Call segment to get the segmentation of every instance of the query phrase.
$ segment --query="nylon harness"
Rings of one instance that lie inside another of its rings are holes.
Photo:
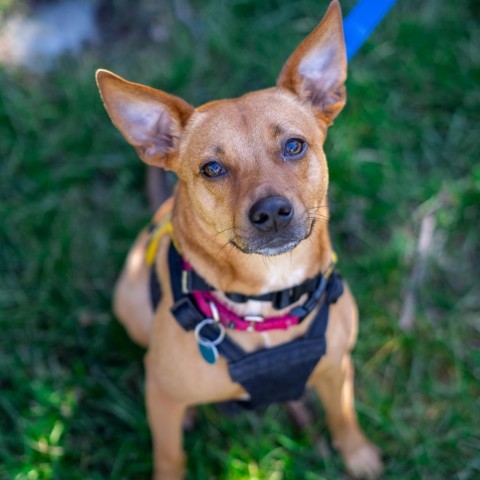
[[[298,399],[303,395],[308,379],[317,364],[326,351],[326,332],[328,321],[330,304],[336,302],[343,292],[343,285],[340,275],[332,270],[328,277],[320,275],[293,289],[267,294],[260,297],[249,297],[232,293],[229,298],[244,301],[251,299],[270,300],[277,310],[296,302],[303,293],[298,292],[311,290],[306,301],[301,305],[293,308],[291,313],[299,316],[301,321],[317,308],[310,326],[304,336],[284,344],[247,353],[226,334],[216,346],[219,354],[227,360],[229,372],[232,381],[240,384],[249,393],[249,399],[233,402],[247,409],[262,408],[274,403]],[[196,303],[191,291],[198,290],[215,290],[193,271],[190,280],[186,282],[181,257],[172,240],[168,253],[171,289],[174,301],[171,311],[175,319],[185,331],[193,331],[200,323],[205,321],[205,316]],[[153,311],[155,311],[161,299],[161,287],[153,263],[150,274],[150,292]],[[202,326],[202,338],[212,341],[219,338],[218,329],[213,323]]]

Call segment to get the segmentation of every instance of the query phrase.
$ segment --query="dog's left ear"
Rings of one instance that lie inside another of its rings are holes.
[[[134,146],[141,159],[148,164],[170,170],[175,170],[178,156],[178,141],[194,108],[180,98],[155,89],[128,81],[106,70],[98,70],[96,76],[98,86],[107,111],[112,121],[130,144]]]
[[[332,124],[335,117],[340,113],[346,102],[346,94],[344,85],[347,74],[347,62],[341,10],[338,0],[333,0],[330,5],[324,17],[320,23],[313,31],[297,48],[285,64],[277,81],[277,86],[293,92],[303,101],[310,103],[317,113],[327,121],[328,125]]]

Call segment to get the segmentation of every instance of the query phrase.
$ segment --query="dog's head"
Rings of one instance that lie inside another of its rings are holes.
[[[179,98],[158,90],[132,83],[104,70],[97,71],[97,81],[107,110],[113,122],[146,163],[174,171],[179,178],[179,188],[185,189],[198,219],[212,235],[222,235],[242,252],[275,255],[291,250],[310,235],[317,219],[327,215],[325,202],[328,183],[328,172],[323,146],[328,128],[345,104],[346,57],[340,6],[335,0],[319,25],[299,46],[285,64],[274,88],[249,93],[239,98],[212,102],[195,109]]]

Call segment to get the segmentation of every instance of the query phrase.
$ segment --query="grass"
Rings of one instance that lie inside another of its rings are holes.
[[[130,79],[170,91],[195,104],[271,85],[286,57],[321,17],[327,1],[193,0],[188,11],[147,1],[128,17],[114,16],[104,30],[117,41],[85,52],[79,59],[63,59],[56,70],[44,77],[0,69],[0,333],[0,479],[115,479],[148,478],[151,470],[150,439],[143,403],[143,351],[134,346],[109,311],[112,286],[135,234],[149,220],[144,189],[145,168],[107,120],[92,75],[97,67],[107,67]],[[331,130],[326,148],[331,172],[332,231],[343,274],[351,284],[361,311],[360,337],[355,351],[357,406],[361,422],[370,438],[383,447],[387,479],[472,479],[480,477],[480,374],[479,295],[480,143],[477,130],[480,119],[480,41],[479,8],[476,1],[399,2],[351,64],[348,83],[349,103]],[[339,457],[331,452],[321,408],[316,404],[319,415],[313,427],[322,435],[318,445],[292,427],[282,407],[274,406],[262,415],[225,416],[214,407],[201,408],[197,429],[186,436],[191,479],[346,479]],[[421,221],[427,212],[434,212],[436,227],[413,330],[404,332],[397,323],[413,265]],[[170,37],[156,44],[145,37],[153,11]],[[345,12],[355,3],[345,1]],[[123,1],[118,12],[128,11]]]

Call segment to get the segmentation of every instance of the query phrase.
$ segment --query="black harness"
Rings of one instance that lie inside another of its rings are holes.
[[[309,328],[303,337],[275,347],[262,349],[248,354],[226,335],[216,347],[221,355],[227,360],[229,371],[232,381],[241,384],[249,395],[249,400],[236,402],[244,407],[251,409],[265,407],[272,403],[293,400],[302,397],[309,377],[326,350],[326,339],[325,334],[328,323],[329,305],[336,302],[343,292],[343,284],[339,274],[333,271],[328,278],[321,275],[307,281],[296,287],[255,297],[238,294],[226,294],[230,299],[240,302],[250,300],[271,301],[275,308],[281,309],[295,302],[305,293],[309,293],[307,300],[301,305],[294,308],[290,313],[304,319],[314,310],[318,309]],[[168,254],[171,288],[174,301],[171,312],[182,328],[187,331],[193,331],[200,323],[205,321],[205,316],[200,310],[190,292],[196,290],[214,290],[192,270],[186,276],[181,257],[171,241]],[[161,298],[161,289],[154,267],[151,267],[150,288],[152,306],[155,311]],[[202,338],[213,341],[219,338],[218,328],[214,323],[202,326]]]

